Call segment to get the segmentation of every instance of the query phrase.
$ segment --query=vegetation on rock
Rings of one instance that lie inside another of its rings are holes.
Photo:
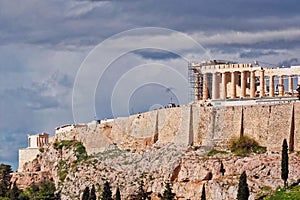
[[[205,155],[210,156],[212,156],[220,153],[221,154],[226,154],[229,152],[217,150],[214,149],[210,151]]]
[[[275,193],[274,195],[270,196],[264,198],[264,200],[293,200],[300,199],[300,185],[295,185],[297,186],[292,186],[282,189],[278,189]]]
[[[221,151],[213,150],[215,156],[207,157],[207,149],[198,149],[196,152],[186,148],[179,149],[179,147],[172,144],[158,144],[146,151],[137,153],[121,150],[115,145],[111,145],[108,149],[103,152],[91,155],[88,160],[83,160],[77,163],[77,157],[75,157],[75,150],[78,149],[79,154],[85,153],[78,143],[74,141],[62,141],[56,143],[56,148],[47,148],[41,156],[45,159],[50,157],[50,161],[53,165],[51,169],[52,176],[58,183],[60,193],[63,199],[83,199],[82,188],[83,183],[89,184],[88,196],[87,200],[95,200],[97,193],[98,199],[121,199],[120,191],[117,186],[121,186],[123,198],[130,199],[149,199],[150,193],[153,198],[158,196],[162,199],[176,199],[175,192],[179,197],[183,197],[195,199],[205,199],[207,196],[207,188],[209,188],[209,194],[210,198],[219,199],[225,198],[234,199],[238,196],[231,191],[236,190],[237,180],[236,174],[244,170],[248,170],[247,174],[249,178],[248,182],[251,186],[251,194],[257,198],[262,199],[268,195],[272,194],[276,187],[282,186],[282,180],[274,177],[280,177],[280,154],[276,153],[272,154],[256,155],[252,153],[249,157],[238,157],[230,153],[225,154]],[[173,181],[176,183],[180,182],[188,185],[193,181],[190,176],[186,173],[195,174],[195,168],[199,174],[195,179],[196,181],[209,180],[208,183],[195,191],[190,185],[184,188],[177,187],[178,185],[172,189],[170,183],[166,184],[164,189],[160,186],[171,177],[175,177]],[[298,172],[296,162],[299,161],[299,156],[295,153],[290,155],[290,171]],[[30,186],[26,193],[38,191],[40,186]],[[92,195],[91,183],[95,184],[97,192],[95,190],[95,198]],[[295,173],[290,173],[289,181],[295,181]],[[112,188],[116,191],[114,198],[112,198]],[[58,153],[56,150],[61,151],[61,156],[57,158]],[[263,180],[270,176],[269,183]],[[107,180],[111,180],[112,182],[103,184]],[[217,186],[213,185],[216,182],[221,184]],[[44,168],[47,163],[45,163],[41,166]],[[17,196],[12,194],[14,200]],[[214,174],[214,178],[212,178],[212,170]],[[151,193],[150,188],[155,192]],[[177,176],[180,172],[182,176]],[[161,194],[157,192],[163,190]],[[249,188],[247,196],[249,197]],[[293,195],[297,195],[294,191]]]
[[[56,199],[55,194],[54,194],[56,190],[55,185],[53,182],[49,181],[45,181],[39,184],[34,184],[27,188],[26,187],[25,193],[29,196],[30,200],[54,200]]]
[[[237,139],[232,139],[230,142],[230,149],[233,154],[240,156],[244,156],[251,153],[262,153],[266,152],[266,147],[259,146],[259,144],[253,139],[247,136],[242,136]]]
[[[87,159],[87,155],[86,150],[82,142],[80,142],[76,140],[63,140],[61,141],[57,141],[53,143],[54,148],[58,151],[62,151],[63,148],[68,149],[74,148],[75,154],[75,155],[77,158],[77,162],[79,162],[83,160]]]

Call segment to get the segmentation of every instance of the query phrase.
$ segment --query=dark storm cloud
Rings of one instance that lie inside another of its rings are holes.
[[[262,56],[271,55],[277,55],[280,53],[272,50],[266,51],[255,50],[251,50],[249,51],[245,51],[240,53],[239,56],[241,58],[252,58],[250,59],[257,58]]]
[[[132,52],[135,53],[137,55],[141,56],[146,59],[160,60],[173,59],[179,58],[181,56],[174,54],[174,53],[161,50],[149,49],[142,49],[144,50],[139,50]]]
[[[1,27],[0,38],[0,44],[20,42],[54,46],[59,45],[63,46],[70,44],[76,47],[87,45],[94,45],[106,38],[116,33],[132,28],[147,26],[159,26],[173,29],[189,33],[202,31],[208,34],[221,34],[229,30],[253,32],[267,30],[277,30],[293,28],[300,28],[298,22],[300,19],[299,13],[300,5],[297,0],[285,1],[260,1],[256,0],[252,1],[240,1],[236,0],[224,1],[219,0],[207,1],[189,1],[189,3],[177,0],[173,1],[162,1],[158,3],[154,1],[43,1],[27,0],[26,5],[16,6],[14,2],[1,3],[0,8],[0,23]]]
[[[41,95],[41,91],[39,89],[35,90],[37,88],[26,88],[23,87],[15,89],[6,91],[5,90],[4,94],[6,98],[16,98],[22,102],[24,107],[26,107],[30,109],[38,109],[36,110],[42,109],[55,108],[59,106],[59,104],[55,97]]]
[[[292,58],[288,60],[285,60],[279,63],[278,65],[281,66],[289,66],[300,65],[300,59],[299,61],[300,58]]]

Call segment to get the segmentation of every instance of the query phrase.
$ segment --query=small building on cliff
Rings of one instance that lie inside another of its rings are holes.
[[[19,149],[19,161],[18,172],[22,172],[23,170],[23,166],[26,162],[34,160],[40,151],[39,148],[40,148],[49,143],[49,134],[47,133],[38,133],[40,134],[36,134],[32,135],[28,134],[28,147]]]

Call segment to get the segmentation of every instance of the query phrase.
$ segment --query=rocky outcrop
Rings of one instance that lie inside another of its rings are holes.
[[[300,102],[279,104],[239,106],[215,107],[196,104],[174,108],[162,109],[105,122],[100,124],[94,123],[73,125],[65,129],[61,128],[51,141],[55,143],[42,148],[37,157],[21,166],[23,172],[15,173],[12,180],[17,182],[22,189],[31,184],[45,180],[53,180],[57,187],[63,199],[79,199],[81,193],[85,187],[94,184],[100,195],[104,181],[110,181],[113,188],[120,187],[123,199],[128,199],[130,195],[136,192],[139,182],[143,180],[147,191],[152,193],[152,199],[157,199],[159,193],[163,192],[165,182],[171,182],[178,199],[199,199],[203,184],[206,184],[206,191],[208,199],[235,199],[237,194],[237,187],[239,175],[246,170],[252,199],[283,185],[280,175],[280,152],[283,139],[288,139],[290,150],[299,151],[300,145]],[[251,155],[247,157],[237,157],[230,153],[211,156],[205,155],[209,149],[228,150],[229,140],[240,136],[246,135],[254,139],[261,145],[267,147],[268,153],[259,155]],[[290,157],[290,172],[289,179],[290,183],[298,181],[300,172],[299,164],[300,158],[299,153],[292,153]],[[224,169],[220,170],[222,161]],[[82,143],[87,151],[83,151]]]
[[[54,181],[57,186],[60,184],[60,176],[63,168],[67,169],[67,167],[71,167],[71,164],[77,160],[75,152],[75,147],[71,146],[68,147],[64,146],[60,149],[55,148],[53,144],[48,144],[50,145],[45,146],[43,152],[40,152],[35,159],[24,164],[22,172],[18,172],[14,173],[11,182],[16,181],[19,187],[23,189],[29,186],[34,183],[39,183],[48,180]],[[71,142],[76,143],[76,140]]]
[[[238,157],[230,153],[218,154],[211,156],[206,155],[207,151],[203,148],[188,147],[171,143],[158,143],[142,151],[136,152],[120,149],[115,145],[111,145],[103,152],[98,153],[83,160],[79,160],[76,154],[76,146],[62,147],[61,150],[55,148],[51,144],[34,162],[25,164],[24,173],[18,173],[14,174],[13,179],[24,188],[34,181],[39,181],[43,179],[53,179],[61,193],[63,199],[78,199],[85,187],[95,184],[99,196],[101,192],[104,182],[108,181],[110,182],[114,193],[117,186],[119,186],[121,191],[122,199],[129,199],[130,194],[134,194],[138,187],[139,182],[143,180],[147,191],[152,193],[152,199],[157,199],[159,193],[163,192],[165,182],[171,182],[173,190],[176,194],[177,199],[199,199],[201,195],[202,185],[206,184],[206,191],[207,199],[235,199],[237,194],[237,187],[240,174],[246,170],[251,195],[249,199],[254,199],[259,196],[283,185],[283,182],[280,177],[280,164],[281,156],[277,153],[269,153],[257,155],[251,155],[247,157]],[[300,157],[299,153],[293,153],[289,155],[289,183],[295,182],[299,179],[300,169],[299,167]],[[222,161],[225,171],[224,176],[220,169]],[[33,176],[38,178],[28,178]]]

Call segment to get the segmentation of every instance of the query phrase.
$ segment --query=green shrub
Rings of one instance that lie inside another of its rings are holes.
[[[75,146],[75,154],[77,158],[77,160],[78,162],[84,160],[88,159],[87,158],[87,155],[86,150],[84,146],[81,142],[76,142],[74,146]]]
[[[63,147],[67,148],[67,149],[74,145],[74,144],[78,142],[79,141],[73,140],[61,140],[63,141],[58,141],[54,142],[54,143],[53,145],[56,150],[60,150],[61,151]]]
[[[44,182],[33,184],[29,187],[26,188],[25,192],[29,197],[29,199],[34,200],[54,200],[56,199],[54,194],[55,190],[56,190],[55,185],[52,181],[44,181]]]
[[[241,136],[240,138],[236,139],[232,139],[230,142],[230,151],[236,155],[240,155],[241,156],[246,155],[250,153],[262,153],[266,152],[266,147],[259,146],[259,144],[253,139],[247,136]]]
[[[57,175],[59,175],[59,179],[62,183],[64,181],[68,173],[68,170],[65,169],[58,172],[60,173]]]
[[[77,162],[87,159],[87,155],[86,150],[82,142],[80,142],[76,140],[63,140],[61,141],[57,141],[53,144],[54,148],[58,151],[61,151],[65,146],[65,149],[69,149],[74,148],[75,155],[77,158]]]
[[[227,152],[226,151],[222,151],[213,149],[214,150],[209,151],[206,155],[208,156],[212,156],[218,154],[227,154]]]
[[[62,160],[60,160],[58,166],[58,175],[59,179],[61,182],[62,183],[65,179],[68,173],[68,170],[69,166],[66,161]]]
[[[282,199],[289,200],[293,200],[300,199],[300,185],[296,185],[298,186],[292,186],[285,189],[281,189],[277,190],[273,196],[269,196],[263,199],[268,200],[284,200]]]

